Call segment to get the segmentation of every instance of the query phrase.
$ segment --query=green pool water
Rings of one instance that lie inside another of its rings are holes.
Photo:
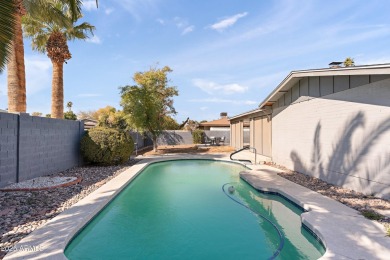
[[[279,196],[259,193],[239,178],[239,172],[246,168],[237,164],[207,160],[180,160],[156,163],[149,166],[117,196],[69,243],[64,254],[70,259],[269,259],[280,246],[280,238],[275,227],[258,215],[266,216],[283,234],[283,247],[276,259],[318,259],[324,252],[323,246],[301,225],[300,215],[303,211]],[[226,182],[235,187],[234,193],[230,195],[252,209],[255,213],[230,199],[221,189]]]

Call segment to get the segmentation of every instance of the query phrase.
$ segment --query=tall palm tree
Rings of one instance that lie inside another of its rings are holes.
[[[9,56],[7,82],[8,80],[8,111],[13,112],[26,112],[26,86],[25,75],[24,52],[23,38],[22,34],[21,21],[22,16],[26,13],[22,0],[15,0],[14,3],[16,8],[14,16],[15,20],[14,29],[14,37],[11,43],[10,48],[11,48]]]
[[[33,49],[47,54],[51,61],[53,66],[52,85],[52,97],[51,114],[52,118],[63,118],[64,103],[63,86],[63,65],[67,60],[71,59],[71,53],[69,52],[67,40],[84,39],[88,38],[89,34],[93,34],[95,27],[86,22],[76,25],[77,20],[82,17],[81,12],[78,13],[78,14],[75,20],[69,10],[69,6],[57,0],[51,0],[56,9],[64,14],[66,19],[68,19],[68,23],[58,23],[49,18],[44,14],[41,15],[37,14],[33,17],[28,14],[23,18],[23,27],[25,36],[32,38],[32,47]]]
[[[25,13],[29,13],[34,17],[36,13],[46,13],[47,17],[61,23],[63,17],[62,13],[54,8],[45,0],[0,0],[0,74],[8,61],[8,111],[13,112],[26,112],[26,90],[24,56],[24,50],[22,32],[21,18]],[[81,12],[82,0],[58,0],[68,6],[73,19],[77,19],[77,14]],[[96,6],[99,2],[96,0]]]

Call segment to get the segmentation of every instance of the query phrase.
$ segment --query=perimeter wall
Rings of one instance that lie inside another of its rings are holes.
[[[81,165],[80,146],[80,142],[81,138],[84,133],[84,125],[82,121],[65,120],[31,116],[25,113],[17,114],[0,112],[0,188],[10,184],[62,171],[77,166]]]

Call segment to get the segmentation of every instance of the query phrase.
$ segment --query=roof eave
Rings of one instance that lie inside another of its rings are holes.
[[[262,108],[268,104],[266,103],[274,102],[279,98],[278,95],[282,96],[285,93],[301,79],[305,77],[322,76],[332,76],[355,75],[371,75],[390,74],[390,64],[378,64],[380,65],[358,66],[348,67],[319,69],[307,70],[294,71],[290,72],[286,78],[264,99],[262,103],[259,104],[259,108]],[[272,100],[274,97],[276,100]]]

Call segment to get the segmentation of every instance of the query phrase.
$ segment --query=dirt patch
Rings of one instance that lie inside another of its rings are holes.
[[[208,154],[221,153],[230,153],[234,151],[234,148],[230,146],[212,146],[200,147],[196,145],[165,145],[163,146],[158,146],[158,148],[157,152],[154,152],[151,147],[150,149],[138,154],[146,155],[144,156],[151,155],[173,154],[178,153],[199,154],[204,154],[204,153]]]

